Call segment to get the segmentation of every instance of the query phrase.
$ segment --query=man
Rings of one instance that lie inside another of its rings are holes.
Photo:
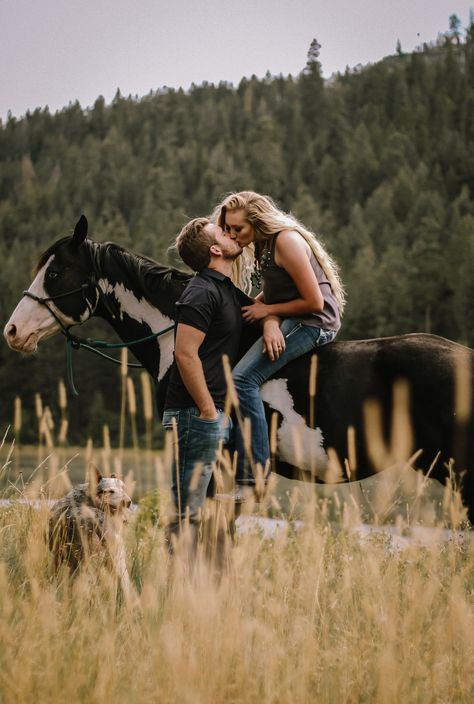
[[[173,462],[172,493],[175,510],[167,529],[172,549],[173,535],[178,536],[185,521],[189,520],[193,554],[197,543],[197,530],[219,443],[228,440],[231,420],[223,415],[227,387],[222,359],[224,354],[228,356],[232,367],[236,361],[242,324],[241,306],[248,303],[248,298],[233,285],[230,278],[234,260],[243,252],[237,242],[224,235],[222,229],[205,218],[195,218],[185,225],[176,240],[177,249],[184,262],[197,273],[177,303],[175,350],[175,360],[171,371],[163,419],[163,428],[174,433],[177,440],[173,445]]]

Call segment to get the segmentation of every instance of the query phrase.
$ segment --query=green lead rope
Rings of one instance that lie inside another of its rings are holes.
[[[111,343],[100,340],[84,339],[74,336],[69,333],[67,336],[66,355],[67,369],[67,379],[69,388],[74,396],[79,396],[79,392],[76,388],[74,381],[73,368],[73,360],[72,351],[83,348],[115,364],[121,365],[121,361],[100,351],[100,349],[117,349],[128,348],[157,338],[174,329],[174,324],[157,333],[154,333],[145,337],[127,342],[117,343]],[[127,368],[143,368],[143,365],[139,363],[127,363]]]

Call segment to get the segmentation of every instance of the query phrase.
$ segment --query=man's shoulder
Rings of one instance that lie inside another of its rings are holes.
[[[207,278],[197,273],[190,282],[176,304],[178,310],[184,306],[195,308],[202,312],[204,310],[214,311],[216,306],[220,305],[222,301],[222,295],[217,282]]]
[[[201,295],[209,291],[214,291],[216,287],[211,281],[207,279],[199,273],[196,273],[194,277],[190,281],[186,287],[179,300],[188,299],[192,295]]]

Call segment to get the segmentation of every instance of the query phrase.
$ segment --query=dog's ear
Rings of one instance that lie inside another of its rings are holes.
[[[88,473],[87,482],[89,486],[89,492],[91,496],[95,496],[97,492],[97,486],[102,479],[102,476],[99,471],[95,464],[89,461],[88,468]]]

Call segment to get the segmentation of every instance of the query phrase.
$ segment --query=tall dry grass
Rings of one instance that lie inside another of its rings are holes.
[[[178,557],[171,570],[161,517],[165,514],[170,459],[156,458],[156,483],[162,491],[144,499],[125,531],[129,570],[139,594],[140,610],[129,610],[121,600],[116,578],[105,569],[86,570],[72,585],[64,573],[56,577],[51,572],[45,534],[49,509],[44,500],[39,509],[15,501],[0,508],[0,702],[126,702],[276,704],[292,702],[397,704],[401,702],[473,702],[474,696],[474,562],[472,537],[455,533],[446,540],[445,526],[460,527],[465,516],[455,489],[448,485],[440,507],[431,510],[425,496],[427,480],[416,474],[409,511],[399,515],[393,535],[380,531],[360,536],[361,506],[356,493],[335,493],[333,499],[318,498],[314,490],[288,493],[284,510],[280,496],[271,487],[263,504],[239,520],[241,527],[220,568],[205,556],[215,552],[203,541],[192,576]],[[407,418],[410,392],[402,382],[395,388],[393,423],[387,441],[377,404],[366,404],[366,425],[372,459],[381,467],[391,463],[400,477],[408,473],[416,451]],[[47,477],[26,487],[14,491],[30,498],[43,497],[64,477],[63,494],[68,488],[66,468],[54,456]],[[378,524],[399,508],[392,489],[381,481],[371,494],[372,512]],[[347,457],[331,456],[333,474],[341,477],[357,474],[356,431],[347,429]],[[51,422],[38,396],[37,409],[40,443],[48,448],[53,439]],[[435,525],[423,545],[410,538],[415,519]],[[127,384],[123,367],[122,426],[117,470],[122,469]],[[104,427],[101,460],[106,469],[113,463],[108,429]],[[309,394],[313,403],[317,387],[317,367],[312,365]],[[265,534],[269,515],[283,519],[271,535]],[[85,464],[95,459],[92,442],[87,443]],[[469,402],[458,390],[457,408],[464,409]],[[465,372],[460,371],[457,388],[464,386]],[[276,443],[276,425],[272,423],[272,448]],[[310,424],[318,424],[310,403]]]
[[[341,504],[339,524],[328,523],[327,504],[310,495],[299,504],[300,523],[286,522],[269,538],[258,526],[238,535],[228,557],[228,568],[219,575],[201,552],[192,577],[178,566],[171,572],[162,527],[146,501],[126,530],[129,569],[140,594],[141,613],[128,611],[120,601],[115,578],[106,570],[86,572],[71,586],[64,574],[57,579],[51,574],[44,534],[49,510],[45,504],[40,510],[14,503],[0,510],[0,694],[1,702],[225,702],[260,703],[301,702],[471,702],[474,694],[474,559],[468,538],[440,541],[441,532],[432,532],[433,545],[410,545],[403,550],[396,549],[387,535],[380,532],[361,540],[352,529],[358,522],[357,507]],[[278,511],[278,501],[271,496],[266,499]],[[266,516],[266,505],[258,511]]]

